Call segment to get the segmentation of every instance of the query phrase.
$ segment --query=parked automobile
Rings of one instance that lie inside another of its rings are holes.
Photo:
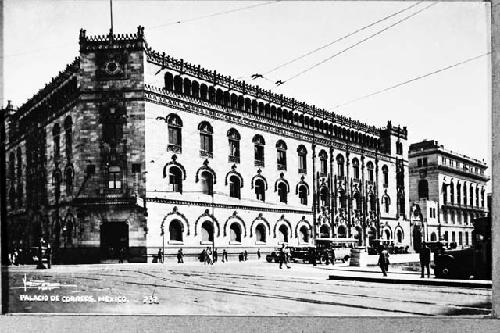
[[[310,258],[310,250],[315,248],[312,246],[303,246],[301,247],[290,247],[290,261],[293,262],[297,262],[301,261],[304,263],[309,262]],[[317,258],[317,261],[319,261],[319,258]]]
[[[437,278],[459,278],[468,279],[472,275],[474,275],[474,248],[468,248],[461,250],[451,250],[445,251],[439,254],[435,254],[434,261],[434,273]]]
[[[351,253],[351,248],[355,247],[358,243],[358,240],[353,238],[317,238],[316,241],[318,252],[323,253],[328,249],[333,248],[335,255],[335,260],[345,262],[349,260]],[[320,263],[325,263],[326,259],[323,255],[320,259]]]
[[[275,248],[270,254],[266,255],[266,261],[269,263],[273,262],[278,263],[279,261],[279,254],[280,248]]]

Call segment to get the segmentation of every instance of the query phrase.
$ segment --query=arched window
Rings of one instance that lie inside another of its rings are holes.
[[[230,241],[237,242],[241,242],[241,229],[239,224],[237,223],[232,223],[230,226]]]
[[[257,200],[264,201],[265,201],[265,183],[263,179],[258,179],[256,180],[255,181],[255,186],[254,184],[255,190],[255,192]]]
[[[337,231],[338,233],[338,238],[345,238],[347,237],[346,230],[345,226],[339,226]]]
[[[73,182],[74,172],[72,167],[67,167],[65,171],[65,180],[66,192],[66,196],[71,196],[73,192]]]
[[[327,153],[323,150],[321,150],[319,154],[320,162],[320,176],[324,177],[325,176],[327,175]]]
[[[322,224],[320,228],[320,238],[329,238],[330,236],[330,229],[327,224]]]
[[[473,196],[474,192],[473,187],[472,183],[471,185],[470,183],[469,190],[470,188],[469,195],[470,206],[473,206],[473,201],[474,203]]]
[[[370,207],[370,211],[375,212],[377,211],[376,205],[376,201],[375,196],[374,194],[369,194],[368,198],[369,200]]]
[[[174,114],[170,114],[167,118],[168,128],[168,150],[179,153],[181,150],[182,144],[182,140],[181,131],[183,124],[181,120],[178,116]]]
[[[396,234],[397,236],[397,241],[398,243],[402,243],[403,239],[403,233],[401,229],[398,229]]]
[[[287,203],[287,196],[288,190],[287,186],[285,182],[281,181],[278,185],[277,187],[279,199],[281,203]]]
[[[368,177],[368,181],[373,182],[374,180],[374,166],[372,162],[371,161],[367,163],[366,168],[367,166]]]
[[[173,220],[170,222],[169,229],[169,237],[170,241],[178,241],[182,242],[183,241],[182,226],[181,222],[178,220]]]
[[[171,166],[169,170],[169,176],[170,190],[173,192],[178,192],[182,193],[182,171],[176,166]]]
[[[241,197],[241,191],[240,193],[241,183],[240,178],[235,175],[231,175],[229,179],[230,191],[230,197],[240,199]]]
[[[299,238],[301,242],[308,243],[309,241],[309,232],[308,228],[304,225],[299,229]]]
[[[450,211],[450,215],[451,223],[453,223],[454,225],[455,221],[455,213],[452,209],[452,211]]]
[[[279,140],[276,145],[277,151],[277,169],[280,170],[286,170],[287,168],[287,160],[286,155],[287,147],[284,141],[280,140]]]
[[[418,185],[419,200],[420,199],[428,199],[429,197],[428,181],[425,179],[420,179]]]
[[[467,205],[467,185],[468,184],[464,183],[463,190],[463,204],[466,205]]]
[[[356,158],[355,157],[352,161],[353,173],[353,178],[355,179],[359,179],[360,174],[359,165],[359,160]]]
[[[71,159],[72,155],[72,124],[73,126],[72,118],[68,115],[65,119],[64,125],[65,131],[65,143],[66,157],[68,161]]]
[[[339,193],[340,208],[345,209],[347,205],[347,198],[346,194],[344,190],[340,190]]]
[[[203,121],[198,125],[198,129],[200,132],[200,155],[203,157],[213,157],[213,129],[209,122]]]
[[[283,242],[287,243],[288,241],[288,235],[289,231],[288,227],[284,224],[281,224],[278,230],[278,242]]]
[[[338,169],[337,172],[338,177],[345,177],[344,166],[344,158],[343,156],[339,154],[336,158],[337,164]]]
[[[304,185],[300,185],[298,189],[298,193],[301,205],[307,205],[307,201],[308,193],[307,187]]]
[[[118,166],[110,166],[108,170],[108,189],[115,189],[113,190],[121,189],[122,185],[122,175],[121,168]]]
[[[435,232],[432,232],[430,236],[430,239],[432,242],[437,241],[437,237]]]
[[[481,207],[484,208],[485,206],[485,198],[484,193],[485,191],[483,187],[481,190]]]
[[[388,187],[389,176],[388,173],[388,167],[389,166],[385,165],[382,167],[383,179],[383,185],[384,187]]]
[[[57,122],[54,126],[52,131],[54,144],[54,158],[55,160],[59,159],[60,155],[60,127],[58,123]]]
[[[165,75],[164,80],[165,78],[165,89],[168,91],[172,91],[173,89],[173,83],[174,79],[172,74],[168,72],[166,72]]]
[[[241,138],[239,133],[236,129],[232,128],[227,133],[229,144],[229,159],[228,157],[229,162],[239,163],[240,161],[240,140]]]
[[[204,241],[213,242],[214,236],[214,229],[213,225],[210,221],[206,221],[204,222],[203,222],[201,230],[202,237],[202,241]]]
[[[361,196],[359,192],[355,192],[353,195],[353,202],[354,210],[360,210],[362,209]]]
[[[266,228],[264,224],[260,223],[256,226],[255,231],[255,237],[257,242],[260,242],[265,243],[266,241]]]
[[[390,199],[390,198],[387,194],[386,192],[382,198],[382,202],[384,205],[384,209],[385,213],[389,213]]]
[[[54,192],[54,196],[56,201],[59,201],[60,195],[60,187],[62,180],[62,176],[61,172],[58,168],[54,171],[53,176]]]
[[[257,134],[258,135],[255,135],[252,141],[253,141],[254,145],[255,166],[264,166],[264,147],[265,143],[264,139],[261,135]]]
[[[205,194],[212,195],[213,193],[213,176],[211,172],[207,171],[203,171],[201,174],[201,181],[202,193]]]
[[[306,173],[307,171],[307,151],[304,145],[299,145],[297,149],[299,164],[298,172],[301,173]]]
[[[384,231],[384,235],[386,240],[390,240],[391,238],[391,233],[389,229],[385,229]]]
[[[455,188],[453,182],[452,182],[450,186],[450,200],[451,204],[454,204],[455,192]]]
[[[328,197],[329,199],[328,187],[324,186],[323,185],[320,189],[320,204],[323,206],[328,206]]]
[[[111,148],[115,148],[119,144],[123,138],[123,134],[124,114],[123,110],[111,104],[103,113],[103,122],[102,126],[103,132],[103,141],[107,143]]]

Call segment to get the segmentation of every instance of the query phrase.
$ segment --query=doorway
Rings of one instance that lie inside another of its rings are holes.
[[[128,252],[129,242],[129,225],[125,222],[103,222],[101,226],[100,237],[101,255],[102,259],[119,259],[120,251],[123,247],[125,256],[126,256]]]

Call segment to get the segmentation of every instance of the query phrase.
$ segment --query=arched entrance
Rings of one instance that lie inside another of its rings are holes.
[[[204,221],[206,222],[203,222],[201,230],[202,237],[202,241],[204,241],[213,242],[213,238],[214,232],[213,224],[209,221]]]
[[[304,243],[308,243],[309,241],[309,232],[308,228],[304,225],[299,229],[299,233],[300,241]]]
[[[173,220],[170,222],[169,229],[169,240],[172,241],[183,241],[182,229],[182,225],[180,221],[178,220]]]
[[[278,232],[278,242],[288,242],[288,227],[284,224],[283,224],[279,227]]]
[[[266,241],[266,227],[264,226],[265,225],[261,223],[257,225],[255,229],[255,233],[256,241],[259,242],[265,243]]]
[[[127,254],[129,245],[129,225],[125,222],[103,222],[100,229],[100,239],[101,259],[119,259],[120,250],[123,249],[124,253]]]

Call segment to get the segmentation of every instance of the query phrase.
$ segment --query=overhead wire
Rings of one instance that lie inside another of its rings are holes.
[[[416,3],[397,11],[390,14],[369,24],[355,30],[326,44],[325,44],[307,52],[288,61],[279,65],[278,65],[263,73],[264,75],[269,74],[277,70],[295,62],[326,48],[334,44],[350,37],[377,24],[387,20],[404,12],[409,10],[414,7],[422,3],[422,1]]]
[[[439,69],[416,77],[383,89],[374,92],[360,97],[356,98],[344,103],[334,106],[333,109],[337,109],[355,102],[364,99],[380,94],[405,85],[441,72],[448,70],[467,63],[478,59],[484,56],[491,54],[491,51],[483,54],[469,58],[454,64]]]
[[[267,5],[274,4],[281,2],[281,0],[277,0],[275,1],[271,1],[252,5],[233,9],[217,12],[211,14],[195,17],[190,19],[173,21],[165,24],[150,27],[149,29],[154,29],[167,26],[183,23],[191,22],[204,19],[213,17],[232,13],[240,11],[258,7]]]
[[[433,6],[437,4],[437,2],[433,2],[427,6],[409,15],[408,15],[392,24],[372,34],[365,38],[334,54],[297,73],[291,76],[285,80],[282,80],[283,83],[286,83],[302,75],[323,64],[344,53],[369,40],[398,25],[404,22]]]

